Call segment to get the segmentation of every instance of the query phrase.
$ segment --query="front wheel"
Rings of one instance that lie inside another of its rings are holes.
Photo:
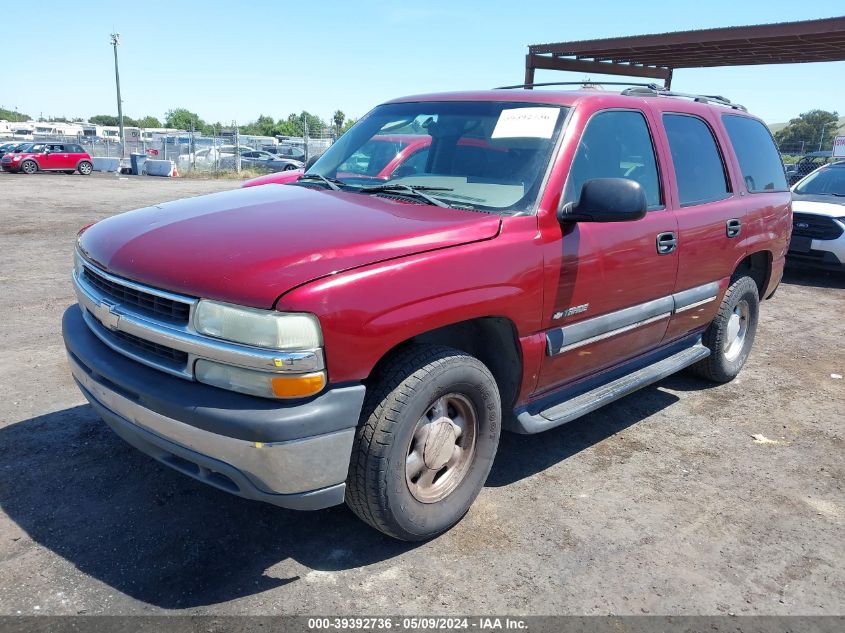
[[[496,382],[487,367],[475,358],[455,349],[437,345],[419,345],[407,348],[382,367],[381,378],[368,391],[361,422],[356,434],[347,482],[346,502],[356,515],[373,527],[392,537],[408,541],[424,540],[446,531],[462,518],[481,490],[488,476],[498,445],[501,423],[501,402]]]
[[[741,277],[732,283],[725,294],[716,317],[702,337],[703,344],[710,349],[711,355],[691,367],[692,371],[702,377],[720,383],[729,382],[737,376],[748,358],[754,341],[759,313],[759,298],[757,284],[749,277]]]
[[[81,175],[90,175],[93,170],[93,166],[91,162],[85,161],[81,161],[78,166],[78,170]]]
[[[30,160],[26,160],[21,164],[20,171],[24,173],[29,175],[34,174],[38,171],[38,167],[35,161]]]
[[[284,166],[283,171],[289,171],[297,169],[298,168],[294,165],[292,164],[288,164]]]

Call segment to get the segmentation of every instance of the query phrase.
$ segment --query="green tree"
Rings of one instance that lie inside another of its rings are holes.
[[[0,119],[5,120],[11,122],[22,122],[31,120],[30,116],[26,114],[20,113],[3,108],[0,108]]]
[[[341,134],[345,133],[350,128],[357,123],[357,119],[350,119],[346,120],[341,129]]]
[[[256,121],[240,126],[239,129],[240,133],[263,136],[274,136],[276,133],[276,121],[270,116],[260,115]]]
[[[346,117],[345,113],[341,110],[337,110],[333,115],[332,119],[337,133],[340,134]]]
[[[190,130],[192,125],[197,130],[201,131],[205,128],[206,124],[198,115],[184,108],[178,108],[168,111],[165,115],[165,127],[183,130]]]
[[[812,110],[801,114],[796,118],[791,119],[785,127],[774,134],[775,139],[782,152],[816,151],[820,147],[824,149],[832,147],[832,142],[837,133],[838,113],[821,110]]]
[[[95,115],[89,118],[89,122],[96,125],[110,126],[114,126],[118,125],[118,117],[113,115],[107,115],[103,114],[101,115]]]
[[[159,128],[164,127],[161,122],[157,117],[151,116],[148,115],[137,120],[137,126],[143,128]]]

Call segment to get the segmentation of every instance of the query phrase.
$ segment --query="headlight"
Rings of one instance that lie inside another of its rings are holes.
[[[16,162],[21,160],[22,158],[21,156],[17,155],[18,156],[14,156],[12,160]]]
[[[318,320],[313,315],[298,313],[283,313],[244,307],[202,299],[196,306],[194,314],[194,327],[199,333],[233,342],[265,348],[283,350],[302,350],[315,349],[322,346],[322,336]]]
[[[326,384],[325,372],[318,372],[307,374],[290,375],[276,374],[237,367],[201,359],[195,362],[195,378],[200,382],[225,389],[267,398],[304,398],[320,392]]]
[[[76,252],[74,252],[74,272],[76,277],[80,277],[82,275],[83,269],[82,259],[80,255]]]

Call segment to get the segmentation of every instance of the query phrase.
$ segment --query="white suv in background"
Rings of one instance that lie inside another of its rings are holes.
[[[845,271],[845,160],[825,165],[810,173],[792,187],[793,197],[793,230],[788,255],[789,261],[824,268]]]

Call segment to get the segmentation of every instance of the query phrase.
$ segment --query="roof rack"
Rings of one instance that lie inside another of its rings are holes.
[[[713,103],[739,110],[746,111],[744,106],[732,102],[727,98],[717,95],[702,95],[672,91],[653,83],[620,82],[612,81],[594,81],[585,80],[576,82],[551,82],[522,84],[496,87],[496,90],[530,88],[546,86],[580,86],[584,87],[594,85],[630,86],[620,93],[626,96],[662,96],[688,98],[700,103]]]
[[[688,98],[699,103],[712,103],[743,111],[748,111],[744,106],[732,102],[727,98],[717,95],[702,95],[678,92],[673,91],[662,88],[654,84],[649,85],[639,85],[622,91],[621,94],[628,96],[662,96]]]
[[[546,86],[580,86],[584,87],[594,85],[610,85],[629,86],[642,87],[656,90],[660,89],[658,85],[653,83],[620,82],[618,81],[596,81],[585,80],[574,82],[556,82],[534,83],[521,84],[517,85],[502,86],[495,88],[496,90],[513,89],[530,88]]]

